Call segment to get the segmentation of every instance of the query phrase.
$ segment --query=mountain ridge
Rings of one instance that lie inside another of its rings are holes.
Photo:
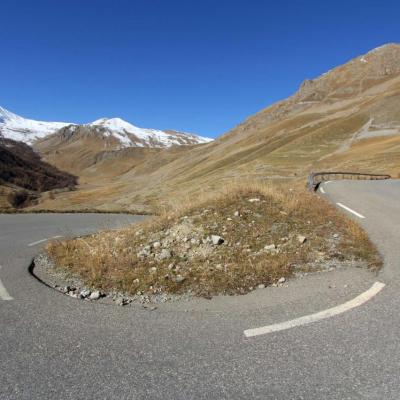
[[[206,143],[212,141],[212,139],[193,134],[168,130],[163,131],[154,129],[139,128],[120,118],[102,118],[87,124],[80,124],[61,122],[52,122],[38,121],[22,117],[0,106],[0,137],[13,140],[20,141],[32,146],[37,142],[45,139],[63,129],[67,129],[72,134],[81,127],[85,127],[92,130],[92,133],[115,138],[118,143],[120,148],[129,147],[155,147],[164,148],[176,145],[188,145]]]

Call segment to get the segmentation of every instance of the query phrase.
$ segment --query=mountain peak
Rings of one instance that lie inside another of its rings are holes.
[[[363,55],[357,57],[344,64],[334,68],[314,79],[304,81],[301,86],[299,91],[295,94],[296,99],[300,98],[301,101],[320,101],[328,99],[348,98],[361,93],[366,90],[372,85],[381,81],[389,78],[393,75],[400,73],[400,44],[393,43],[389,43],[374,49]]]
[[[4,123],[7,120],[17,119],[21,117],[19,117],[15,114],[4,108],[0,106],[0,123]]]
[[[101,126],[106,127],[113,130],[120,131],[127,131],[131,130],[140,129],[124,120],[118,117],[113,117],[115,118],[102,118],[95,121],[87,125],[96,126]]]
[[[6,138],[26,143],[30,145],[37,140],[45,137],[55,132],[65,126],[70,124],[61,122],[46,122],[33,120],[21,117],[9,111],[3,107],[0,107],[0,136]]]

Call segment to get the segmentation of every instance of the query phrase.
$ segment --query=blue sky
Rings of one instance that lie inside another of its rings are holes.
[[[2,0],[0,6],[1,21],[0,104],[18,114],[37,119],[85,123],[103,117],[121,117],[141,127],[182,130],[214,137],[228,130],[250,115],[296,91],[302,80],[314,77],[337,65],[384,43],[400,41],[400,1],[275,1],[175,0],[110,1],[68,0],[34,1]]]

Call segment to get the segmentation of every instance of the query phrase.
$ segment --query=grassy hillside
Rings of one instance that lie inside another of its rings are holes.
[[[49,201],[39,206],[55,208],[88,207],[122,209],[136,208],[155,209],[161,205],[196,196],[204,192],[217,192],[222,185],[248,180],[302,182],[310,171],[324,169],[387,173],[397,176],[400,172],[400,45],[393,44],[376,49],[365,55],[354,59],[313,80],[306,80],[294,95],[263,110],[248,119],[212,143],[189,148],[154,151],[146,149],[127,152],[114,150],[98,153],[96,142],[66,143],[49,146],[44,143],[39,148],[45,158],[56,165],[79,175],[80,179],[79,191],[75,193],[61,194],[53,202]]]

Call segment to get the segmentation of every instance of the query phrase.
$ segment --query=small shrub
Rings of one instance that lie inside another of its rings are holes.
[[[8,200],[11,205],[15,208],[21,208],[25,206],[28,202],[30,198],[30,194],[26,191],[25,190],[21,190],[21,191],[14,192],[9,194],[8,196]]]

